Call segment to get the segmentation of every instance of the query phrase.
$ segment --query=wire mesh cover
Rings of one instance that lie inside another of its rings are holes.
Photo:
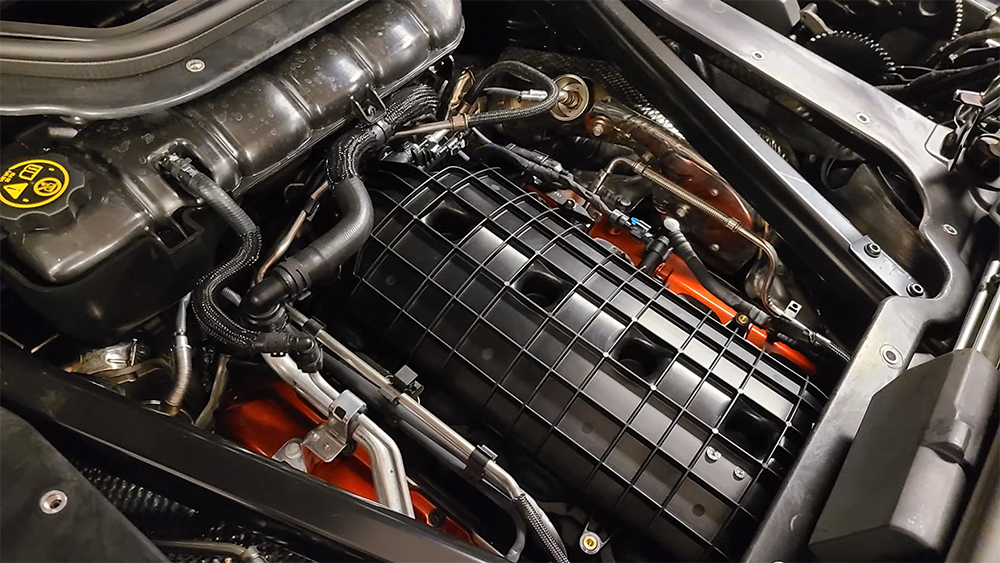
[[[431,178],[417,169],[398,167],[371,178],[377,225],[355,268],[359,279],[347,306],[360,325],[418,372],[426,388],[450,392],[453,403],[482,420],[506,444],[515,443],[579,494],[581,500],[654,539],[680,560],[740,557],[826,399],[805,377],[760,351],[707,313],[670,292],[564,219],[535,195],[518,188],[494,170],[475,172],[450,167]]]

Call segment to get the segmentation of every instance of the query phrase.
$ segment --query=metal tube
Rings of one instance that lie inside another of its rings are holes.
[[[392,510],[413,518],[414,511],[403,466],[402,456],[394,440],[365,415],[360,415],[354,436],[367,452],[370,460],[374,487],[380,503]]]
[[[380,393],[391,398],[401,407],[413,415],[418,422],[428,427],[431,432],[430,438],[464,463],[469,459],[476,449],[472,444],[407,394],[398,392],[378,370],[351,351],[324,330],[316,330],[315,337],[317,341],[345,363],[379,388]],[[513,477],[492,460],[484,465],[484,478],[502,491],[525,512],[525,516],[557,562],[562,563],[568,562],[564,547],[554,527],[547,516],[521,488]],[[286,306],[291,323],[301,326],[309,319],[291,306]]]
[[[414,518],[414,513],[401,453],[393,439],[364,414],[358,416],[358,426],[354,433],[354,437],[364,448],[369,455],[372,473],[373,483],[379,503],[393,511]],[[298,368],[293,359],[288,356],[276,357],[265,353],[262,357],[281,379],[290,385],[315,408],[325,415],[329,415],[333,402],[341,395],[317,373],[307,374]]]
[[[320,185],[310,196],[305,205],[288,229],[276,245],[257,273],[256,280],[258,283],[263,280],[268,270],[285,254],[292,243],[301,230],[307,219],[309,214],[308,208],[311,208],[323,193],[329,189],[330,185],[328,181],[324,181]]]
[[[985,318],[982,315],[990,292],[987,284],[992,277],[1000,273],[1000,260],[994,260],[988,264],[981,279],[965,319],[958,335],[954,349],[959,350],[972,347],[980,351],[979,341],[988,330],[983,330],[979,328],[989,323],[989,312]],[[999,298],[995,295],[993,303],[997,303]],[[996,310],[993,313],[995,319]],[[1000,295],[999,290],[996,295]],[[996,308],[991,304],[991,308]]]
[[[174,368],[175,382],[165,400],[167,414],[174,416],[179,412],[181,405],[193,379],[193,367],[192,350],[186,332],[187,319],[186,311],[191,301],[191,294],[189,293],[182,298],[178,306],[176,317],[176,326],[174,340]]]
[[[626,166],[635,173],[653,182],[679,199],[715,219],[759,248],[767,259],[767,266],[761,279],[759,291],[765,311],[774,316],[784,316],[782,311],[771,301],[771,289],[777,271],[778,257],[775,248],[767,241],[742,226],[738,220],[720,211],[708,203],[687,191],[677,184],[656,172],[645,164],[623,157],[616,157],[599,173],[590,191],[596,192],[614,169],[620,166]]]
[[[214,412],[218,405],[222,394],[226,386],[226,382],[228,378],[228,371],[227,367],[230,356],[226,354],[220,354],[218,358],[213,383],[208,401],[195,421],[195,425],[200,428],[206,428],[212,419]]]

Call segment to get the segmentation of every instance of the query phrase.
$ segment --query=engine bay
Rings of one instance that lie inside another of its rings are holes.
[[[329,560],[687,561],[702,560],[985,560],[1000,540],[989,506],[995,468],[1000,328],[1000,95],[997,6],[984,0],[892,1],[563,2],[149,0],[47,11],[24,1],[1,2],[0,260],[3,352],[0,357],[5,459],[22,450],[38,467],[3,466],[5,528],[27,538],[59,532],[60,542],[4,541],[3,560]],[[53,519],[86,517],[100,512],[90,532]]]

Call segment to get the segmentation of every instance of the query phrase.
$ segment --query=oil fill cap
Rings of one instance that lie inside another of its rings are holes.
[[[7,232],[23,234],[32,231],[55,229],[74,222],[78,208],[90,200],[90,188],[86,185],[84,173],[71,165],[65,155],[47,154],[37,158],[24,158],[4,163],[0,177],[0,223]]]

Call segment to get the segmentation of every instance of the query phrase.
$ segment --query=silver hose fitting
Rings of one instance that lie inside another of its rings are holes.
[[[193,379],[193,352],[186,334],[187,322],[187,309],[191,300],[190,292],[182,298],[178,306],[173,348],[175,383],[165,400],[167,414],[174,416],[180,411],[180,407]]]

